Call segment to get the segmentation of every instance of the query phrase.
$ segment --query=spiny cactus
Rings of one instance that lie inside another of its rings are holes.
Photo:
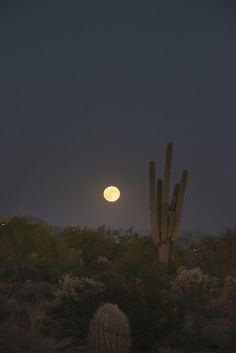
[[[130,328],[127,316],[122,312],[116,304],[107,303],[102,306],[98,308],[92,320],[89,328],[88,345],[88,353],[129,353],[131,346],[131,337]]]
[[[173,147],[173,143],[169,143],[167,146],[165,166],[164,176],[163,180],[161,179],[156,180],[156,173],[155,162],[151,161],[149,165],[149,196],[150,216],[152,237],[155,244],[157,244],[159,249],[159,259],[161,264],[168,264],[170,256],[171,245],[177,238],[179,230],[184,197],[188,177],[188,173],[185,169],[182,174],[180,183],[175,185],[172,198],[170,201],[170,189],[171,167]]]

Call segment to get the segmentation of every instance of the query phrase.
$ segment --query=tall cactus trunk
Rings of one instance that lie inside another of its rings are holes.
[[[159,262],[163,267],[167,267],[170,261],[171,253],[171,242],[169,239],[168,241],[164,243],[160,243],[158,248],[159,254]]]
[[[161,179],[156,180],[156,171],[155,162],[151,161],[149,165],[149,199],[150,215],[152,239],[158,247],[159,253],[159,261],[161,265],[168,266],[170,260],[172,243],[177,239],[179,231],[184,198],[188,176],[188,172],[184,170],[181,177],[180,183],[177,183],[174,188],[172,197],[170,200],[170,188],[171,166],[172,160],[173,144],[169,143],[167,146],[166,155],[164,176],[163,180]]]

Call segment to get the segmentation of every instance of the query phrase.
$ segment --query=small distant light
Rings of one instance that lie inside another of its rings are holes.
[[[194,248],[193,251],[196,252],[197,250],[197,248]]]
[[[5,223],[0,224],[3,226],[5,226]]]

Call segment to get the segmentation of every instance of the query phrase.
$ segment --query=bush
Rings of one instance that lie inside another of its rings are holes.
[[[128,315],[130,321],[134,345],[135,348],[149,349],[155,345],[157,339],[163,339],[166,331],[175,323],[175,312],[173,304],[170,298],[171,293],[168,290],[168,275],[161,272],[158,263],[157,251],[149,238],[139,238],[129,237],[126,241],[126,245],[120,257],[113,264],[105,283],[106,287],[103,298],[105,302],[112,302],[118,304],[121,309]]]
[[[82,302],[85,298],[87,302],[90,297],[99,297],[103,290],[103,284],[94,280],[90,278],[84,277],[80,278],[69,274],[65,274],[61,280],[59,280],[59,285],[54,293],[57,301],[61,304],[73,302]]]
[[[92,230],[86,228],[82,229],[80,227],[76,228],[69,228],[62,233],[61,237],[66,249],[71,249],[80,250],[81,252],[85,268],[86,268],[86,273],[88,276],[92,274],[96,273],[97,267],[96,261],[99,256],[103,256],[109,259],[109,260],[113,258],[114,252],[115,245],[116,245],[111,236],[106,235],[99,230]]]
[[[217,347],[221,351],[233,353],[235,351],[236,339],[236,277],[227,276],[223,282],[219,295],[210,303],[211,314],[207,323],[205,333],[208,340],[213,346]]]
[[[48,305],[45,308],[48,317],[46,331],[51,334],[59,340],[71,337],[75,338],[75,343],[85,342],[88,332],[89,322],[95,310],[102,302],[102,294],[104,289],[103,284],[90,278],[73,276],[69,274],[65,274],[55,287],[54,296],[54,300]]]
[[[17,323],[11,320],[9,320],[0,326],[0,349],[1,353],[46,353],[44,352],[51,353],[55,353],[55,343],[52,338],[48,338],[38,335],[36,335],[33,331],[22,329],[20,321]]]
[[[53,233],[50,227],[30,223],[25,219],[14,219],[5,226],[0,228],[0,318],[1,330],[10,330],[10,326],[17,336],[20,331],[23,341],[36,342],[40,336],[47,345],[45,336],[55,337],[54,347],[61,351],[72,349],[85,345],[90,319],[97,308],[105,302],[116,303],[129,317],[135,350],[158,350],[160,346],[174,352],[176,348],[190,352],[194,349],[203,352],[207,350],[233,353],[236,342],[236,259],[234,255],[236,250],[236,230],[229,230],[223,235],[181,240],[174,245],[169,270],[165,271],[159,268],[157,250],[149,237],[140,237],[131,230],[124,235],[103,227],[95,229],[68,228],[62,233]]]
[[[0,227],[0,262],[1,270],[0,275],[3,280],[10,277],[13,279],[22,281],[30,277],[40,280],[46,279],[50,279],[50,272],[54,265],[57,256],[56,249],[56,245],[51,227],[49,227],[29,222],[28,219],[20,218],[13,218],[10,222],[3,227]]]

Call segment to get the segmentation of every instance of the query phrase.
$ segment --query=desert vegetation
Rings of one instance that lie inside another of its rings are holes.
[[[104,226],[94,229],[71,227],[59,232],[48,226],[30,223],[27,219],[14,218],[8,224],[0,226],[0,349],[1,353],[59,352],[74,353],[92,351],[94,346],[88,341],[91,336],[91,328],[99,308],[115,308],[116,317],[126,318],[126,332],[130,327],[130,337],[126,340],[133,343],[128,349],[132,352],[184,352],[221,352],[230,353],[235,351],[236,335],[236,230],[230,228],[222,234],[205,236],[197,238],[191,236],[191,232],[173,244],[168,271],[159,264],[157,249],[150,236],[140,236],[130,229],[125,235]],[[113,319],[109,313],[104,323],[111,328],[111,337],[115,337]],[[108,318],[112,324],[107,324]]]

